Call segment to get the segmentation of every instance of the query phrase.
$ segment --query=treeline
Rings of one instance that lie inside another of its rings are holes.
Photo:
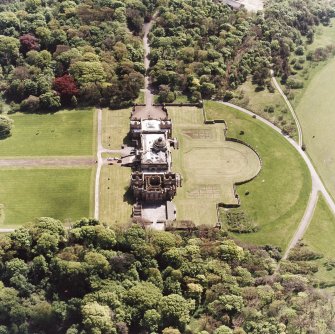
[[[25,0],[0,2],[0,89],[7,100],[12,103],[13,111],[20,109],[28,112],[57,110],[60,106],[92,105],[111,106],[120,106],[129,105],[138,95],[143,83],[144,75],[142,42],[139,36],[145,19],[149,19],[155,0],[132,0],[118,1],[114,0],[82,1]]]
[[[270,0],[266,2],[264,12],[251,15],[243,9],[233,10],[221,1],[203,0],[171,0],[159,7],[159,16],[150,37],[152,49],[150,73],[153,79],[153,83],[160,95],[161,99],[170,102],[174,97],[176,91],[181,91],[189,96],[192,101],[198,101],[201,97],[208,98],[229,99],[234,96],[233,91],[251,75],[254,84],[258,85],[258,89],[264,89],[267,85],[271,92],[270,73],[270,68],[285,81],[291,73],[290,56],[296,50],[304,52],[302,46],[306,41],[312,43],[314,36],[314,26],[321,24],[328,24],[330,19],[334,14],[334,7],[330,2],[321,0]]]
[[[273,247],[243,247],[227,237],[223,232],[213,229],[202,229],[200,234],[177,234],[146,230],[135,225],[123,230],[114,230],[94,220],[82,219],[66,230],[60,221],[50,218],[40,218],[33,223],[0,238],[0,333],[32,333],[101,334],[152,333],[175,334],[181,333],[224,334],[334,333],[334,303],[312,289],[308,277],[301,274],[296,265],[292,266],[294,273],[290,273],[290,265],[286,262],[287,270],[275,273],[279,252]]]

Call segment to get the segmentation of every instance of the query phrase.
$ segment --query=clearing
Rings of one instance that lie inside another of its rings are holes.
[[[0,203],[2,208],[1,212],[0,225],[1,228],[15,228],[22,225],[28,221],[32,221],[35,217],[48,216],[58,219],[65,220],[75,220],[85,216],[89,216],[92,212],[91,186],[92,168],[54,169],[0,169]]]
[[[94,136],[95,128],[94,113],[92,109],[87,109],[79,110],[66,110],[51,114],[25,114],[19,113],[8,116],[14,120],[14,126],[12,136],[6,139],[0,141],[0,155],[4,157],[16,156],[64,156],[68,155],[81,156],[88,156],[93,155],[95,148]]]
[[[260,174],[251,182],[237,187],[237,191],[241,199],[241,208],[250,219],[260,227],[258,232],[247,234],[234,234],[234,236],[244,241],[256,244],[270,244],[279,246],[284,249],[292,237],[303,216],[308,200],[311,189],[311,179],[308,169],[303,160],[296,151],[287,141],[284,137],[256,119],[219,103],[210,101],[205,103],[207,117],[211,119],[224,119],[228,125],[228,136],[242,140],[256,149],[262,160],[263,164]]]

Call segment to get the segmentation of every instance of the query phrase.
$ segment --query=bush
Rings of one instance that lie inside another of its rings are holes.
[[[300,244],[292,249],[290,253],[288,258],[289,260],[298,261],[309,261],[319,259],[323,257],[323,255],[315,252],[311,250],[307,247],[304,245]]]
[[[286,84],[289,88],[296,89],[300,89],[304,87],[304,86],[303,82],[293,77],[289,77],[287,80]]]
[[[264,109],[265,112],[269,113],[273,113],[275,110],[275,109],[271,104],[270,106],[266,106]]]
[[[30,112],[35,112],[39,110],[40,106],[40,101],[39,97],[31,95],[27,98],[28,99],[23,100],[20,105],[20,109],[23,111]]]
[[[303,46],[298,46],[295,51],[295,54],[298,55],[303,55],[305,51]]]
[[[12,120],[6,116],[2,115],[0,115],[0,139],[4,139],[10,136],[11,134],[12,127],[13,123],[13,120]]]
[[[228,231],[236,233],[250,233],[255,232],[258,230],[258,226],[253,222],[251,220],[245,213],[242,209],[238,208],[232,208],[234,209],[230,209],[223,211],[223,221],[227,226]]]

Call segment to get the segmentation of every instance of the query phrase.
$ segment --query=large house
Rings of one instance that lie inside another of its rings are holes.
[[[181,175],[172,171],[172,165],[171,148],[177,148],[178,144],[177,140],[172,137],[172,123],[168,116],[167,111],[165,107],[151,107],[150,113],[141,113],[141,107],[134,107],[130,123],[130,134],[134,149],[130,155],[123,157],[122,164],[132,168],[130,187],[136,202],[133,209],[133,217],[141,218],[153,224],[154,228],[163,229],[166,221],[176,220],[176,210],[175,206],[172,202],[173,197],[176,195],[177,187],[181,185]],[[152,116],[159,115],[159,119]],[[147,115],[151,117],[138,117]]]

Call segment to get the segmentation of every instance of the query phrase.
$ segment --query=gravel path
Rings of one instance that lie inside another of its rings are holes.
[[[297,242],[303,238],[305,231],[306,231],[311,220],[317,203],[319,191],[323,195],[329,207],[335,216],[335,205],[334,201],[326,189],[321,179],[315,169],[311,161],[307,155],[295,141],[291,138],[289,136],[283,135],[290,144],[297,150],[300,155],[304,160],[310,172],[312,180],[312,189],[308,203],[303,217],[299,225],[284,254],[283,259],[287,258],[290,251],[297,243]],[[244,108],[235,105],[230,103],[226,103],[222,102],[224,104],[231,107],[243,112],[251,116],[254,116],[261,121],[269,126],[276,131],[282,134],[281,130],[270,122],[263,118]]]
[[[18,158],[4,159],[0,159],[0,168],[14,167],[23,168],[32,168],[55,167],[69,167],[90,166],[94,164],[95,160],[91,157],[54,157],[45,157],[33,158],[35,157],[27,158]]]
[[[143,36],[144,56],[144,66],[146,71],[145,82],[145,88],[144,92],[145,96],[145,103],[147,106],[151,106],[153,104],[154,100],[153,95],[150,90],[149,88],[150,84],[150,81],[149,76],[147,72],[149,68],[150,64],[149,56],[150,52],[150,47],[148,39],[148,35],[158,14],[159,13],[155,13],[150,21],[150,22],[144,24],[143,29],[144,38]]]

